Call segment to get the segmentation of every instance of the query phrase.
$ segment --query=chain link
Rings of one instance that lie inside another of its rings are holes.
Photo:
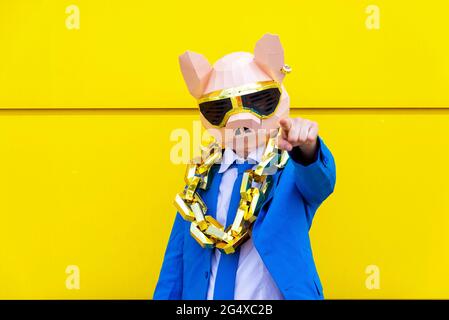
[[[272,175],[285,166],[289,158],[288,153],[278,149],[276,143],[278,137],[271,137],[268,142],[261,160],[255,168],[244,172],[240,189],[241,198],[234,221],[226,228],[210,215],[206,215],[207,209],[206,205],[197,192],[198,188],[207,190],[216,171],[213,166],[222,160],[222,151],[219,145],[212,140],[207,147],[202,147],[205,154],[205,160],[197,159],[192,160],[187,166],[184,179],[186,184],[184,190],[176,195],[174,204],[183,219],[191,222],[190,229],[191,236],[204,248],[211,248],[215,247],[225,254],[231,254],[235,252],[236,248],[247,240],[250,236],[253,224],[272,184]]]

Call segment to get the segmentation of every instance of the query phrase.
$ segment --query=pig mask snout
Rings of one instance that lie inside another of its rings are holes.
[[[260,128],[261,124],[261,120],[257,117],[256,116],[249,113],[239,113],[231,116],[229,118],[226,124],[226,129],[234,129],[241,128],[256,129]]]

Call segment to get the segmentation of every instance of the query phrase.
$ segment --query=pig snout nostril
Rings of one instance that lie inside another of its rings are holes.
[[[254,132],[252,131],[254,130],[248,127],[239,127],[234,130],[234,134],[237,136],[238,135],[242,135],[246,134]]]

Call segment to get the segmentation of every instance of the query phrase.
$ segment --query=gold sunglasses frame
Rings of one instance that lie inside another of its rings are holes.
[[[227,112],[224,117],[220,124],[216,125],[210,124],[216,128],[222,128],[228,120],[231,115],[239,113],[250,113],[256,116],[261,119],[265,119],[269,118],[274,114],[278,107],[281,99],[279,99],[278,103],[272,113],[268,115],[261,115],[251,109],[243,107],[241,96],[261,91],[268,89],[277,88],[282,96],[282,87],[278,82],[271,80],[267,81],[262,81],[237,87],[219,90],[211,92],[203,96],[197,100],[199,106],[201,103],[220,100],[226,99],[230,99],[232,104],[232,109]]]

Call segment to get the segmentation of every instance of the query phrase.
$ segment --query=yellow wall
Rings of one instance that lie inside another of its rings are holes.
[[[449,160],[449,42],[449,1],[430,0],[424,3],[404,1],[256,1],[196,2],[104,1],[76,1],[2,0],[0,8],[0,298],[151,298],[174,214],[173,195],[182,187],[184,167],[170,162],[171,132],[178,128],[192,129],[192,121],[198,118],[193,99],[189,96],[178,69],[177,55],[188,49],[203,53],[212,61],[227,53],[238,50],[251,51],[256,41],[266,32],[279,33],[285,48],[287,62],[295,69],[285,82],[292,98],[293,115],[312,118],[319,122],[322,135],[336,157],[338,176],[335,194],[319,209],[312,230],[313,247],[327,298],[449,298],[449,193],[447,164]],[[66,26],[66,6],[76,4],[80,10],[80,30],[69,30]],[[65,269],[69,265],[80,267],[80,290],[67,290]],[[365,286],[367,265],[377,265],[380,271],[380,289],[370,290]],[[380,30],[368,30],[366,7],[374,3],[380,10]]]

